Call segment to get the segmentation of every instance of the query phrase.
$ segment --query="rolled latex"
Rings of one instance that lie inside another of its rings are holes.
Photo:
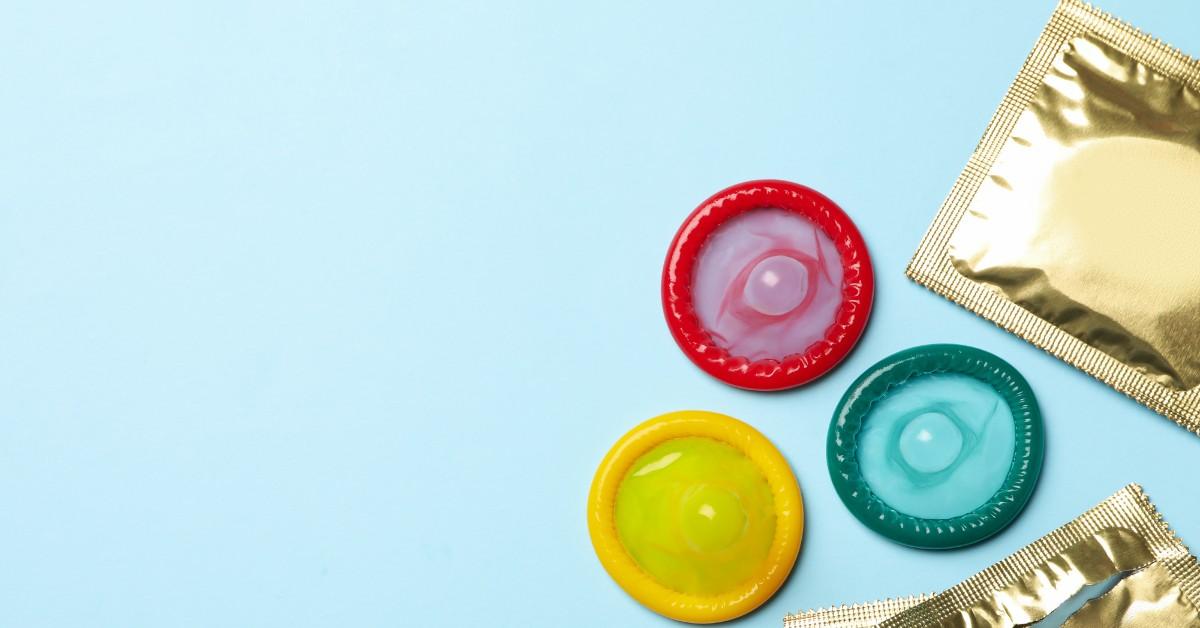
[[[596,554],[612,578],[638,602],[671,619],[696,623],[710,623],[728,620],[752,611],[772,596],[785,580],[796,559],[802,538],[804,513],[798,486],[786,461],[766,438],[747,424],[727,416],[709,412],[685,411],[662,415],[633,428],[614,445],[597,469],[588,501],[588,527]]]
[[[901,351],[870,367],[848,388],[835,411],[829,430],[826,455],[831,479],[845,506],[866,526],[895,541],[915,547],[943,549],[967,545],[985,539],[1007,526],[1019,513],[1031,495],[1041,468],[1044,447],[1041,416],[1031,387],[1015,368],[995,355],[963,345],[926,345]]]
[[[873,274],[865,245],[852,221],[833,201],[807,187],[784,181],[751,181],[725,189],[702,203],[683,224],[671,245],[663,271],[663,305],[670,330],[684,353],[704,371],[731,385],[756,390],[776,390],[801,385],[825,373],[846,356],[863,332],[873,299]]]

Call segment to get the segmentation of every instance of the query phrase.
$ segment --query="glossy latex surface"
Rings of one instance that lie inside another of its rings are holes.
[[[1015,443],[1013,416],[1010,407],[992,386],[972,376],[950,373],[918,376],[894,388],[873,406],[863,423],[860,434],[858,454],[863,476],[871,490],[883,501],[902,513],[921,518],[946,519],[967,513],[984,504],[1003,484],[1012,462]]]
[[[727,444],[703,437],[686,437],[663,442],[640,457],[629,470],[617,493],[615,519],[619,540],[641,568],[668,587],[688,594],[711,595],[732,589],[760,572],[773,540],[775,521],[771,489],[758,467],[741,452]]]
[[[802,351],[823,338],[835,320],[842,298],[841,289],[843,270],[838,251],[829,236],[804,217],[782,209],[764,208],[749,211],[726,222],[711,235],[700,251],[692,288],[696,315],[715,340],[732,354],[750,359],[779,358]]]
[[[874,276],[866,245],[852,220],[831,199],[808,187],[783,180],[755,180],[730,186],[703,201],[680,226],[668,249],[662,276],[662,303],[667,325],[684,354],[703,371],[731,385],[752,390],[780,390],[802,385],[826,373],[844,359],[863,333],[873,304]]]
[[[746,423],[718,413],[688,410],[665,414],[641,423],[619,439],[602,460],[594,476],[588,499],[588,530],[598,559],[613,579],[637,601],[668,618],[695,623],[711,623],[739,617],[759,607],[779,589],[794,565],[803,536],[804,510],[798,486],[786,460],[764,436]]]
[[[969,346],[938,344],[908,348],[885,358],[863,372],[847,389],[833,414],[827,441],[827,462],[833,487],[852,514],[868,527],[899,543],[921,548],[947,549],[976,543],[1000,531],[1019,514],[1033,492],[1042,466],[1044,440],[1041,416],[1033,390],[1017,370],[997,356]]]

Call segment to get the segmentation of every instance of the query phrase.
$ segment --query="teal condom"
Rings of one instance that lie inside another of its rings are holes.
[[[1044,432],[1040,413],[1031,387],[1015,368],[995,355],[971,347],[945,344],[920,346],[902,351],[873,365],[850,386],[837,407],[828,433],[827,462],[835,489],[852,514],[871,529],[899,543],[920,548],[943,549],[969,545],[993,535],[1011,523],[1029,499],[1040,472],[1044,449]]]

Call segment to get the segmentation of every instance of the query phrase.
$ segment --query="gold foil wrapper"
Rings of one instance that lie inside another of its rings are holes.
[[[878,624],[882,628],[1011,628],[1019,626],[1050,626],[1067,628],[1200,626],[1200,612],[1195,602],[1200,599],[1200,565],[1170,529],[1138,486],[1131,484],[1078,518],[965,581],[924,602],[903,610]]]
[[[868,603],[806,611],[786,616],[784,622],[784,628],[874,628],[882,622],[900,612],[933,598],[932,593],[904,598],[889,599]]]
[[[1085,371],[1200,435],[1200,63],[1079,0],[1061,1],[906,270],[911,278]]]

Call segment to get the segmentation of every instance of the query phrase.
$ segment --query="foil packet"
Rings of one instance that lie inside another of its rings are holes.
[[[932,598],[933,594],[883,600],[870,603],[813,610],[788,615],[784,621],[784,628],[874,628],[881,622],[903,611],[913,607]]]
[[[1169,527],[1139,486],[1132,483],[1079,517],[941,594],[930,594],[797,613],[784,618],[784,628],[1008,628],[1031,626],[1042,628],[1152,628],[1200,626],[1200,565]]]
[[[1070,628],[1200,626],[1200,565],[1170,529],[1138,485],[1129,485],[1076,519],[963,582],[878,624],[882,628],[1007,628],[1029,626]]]
[[[906,269],[910,278],[1097,378],[1200,435],[1200,62],[1078,0],[1061,0]]]

